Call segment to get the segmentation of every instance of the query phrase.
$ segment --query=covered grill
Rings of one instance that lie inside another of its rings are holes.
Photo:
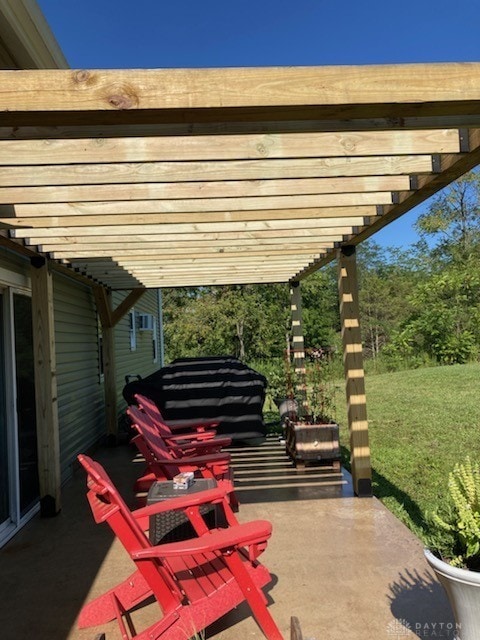
[[[266,431],[262,413],[267,383],[266,378],[234,357],[179,358],[146,378],[130,382],[124,387],[123,394],[127,402],[132,405],[135,401],[134,394],[139,393],[153,400],[157,405],[166,421],[173,424],[187,421],[214,420],[219,422],[217,433],[228,436],[237,441],[254,442],[265,437]]]

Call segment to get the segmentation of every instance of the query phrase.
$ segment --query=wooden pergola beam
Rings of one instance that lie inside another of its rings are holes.
[[[0,166],[0,187],[23,187],[98,184],[144,184],[160,182],[186,182],[210,180],[261,180],[293,178],[327,178],[369,176],[406,175],[432,171],[432,155],[412,155],[390,156],[386,155],[381,157],[369,156],[356,157],[268,159],[229,161],[204,161],[124,163],[115,162],[103,164],[32,165]]]
[[[96,139],[77,139],[45,142],[41,140],[0,140],[0,165],[23,165],[81,163],[104,163],[113,158],[126,162],[149,162],[157,160],[170,161],[250,160],[270,158],[288,158],[372,156],[385,155],[455,153],[460,151],[459,133],[455,128],[434,130],[418,130],[300,133],[259,134],[204,136],[186,136],[145,138],[138,140],[134,138],[105,138],[100,145]]]
[[[471,108],[480,101],[480,64],[476,63],[411,64],[403,65],[212,69],[103,70],[31,71],[0,72],[0,109],[10,115],[21,112],[60,112],[82,113],[95,111],[136,114],[130,121],[145,121],[145,111],[209,109],[273,108],[320,106],[317,117],[333,115],[341,105],[343,118],[370,112],[372,118],[382,113],[389,115],[388,106],[395,105],[399,117],[408,113],[458,113],[460,108]]]
[[[274,196],[372,192],[409,190],[410,186],[409,176],[368,176],[337,178],[303,178],[279,180],[251,180],[211,182],[154,183],[144,184],[130,183],[118,185],[113,189],[111,184],[97,185],[86,184],[78,186],[8,187],[3,187],[0,192],[0,204],[45,203],[112,201],[155,200],[174,198],[215,198],[224,197],[233,198]]]
[[[108,237],[112,235],[144,235],[151,237],[158,235],[180,239],[184,236],[199,235],[211,233],[218,235],[229,233],[242,232],[247,234],[251,232],[266,233],[289,229],[325,231],[327,235],[334,233],[349,233],[351,227],[362,226],[367,223],[365,217],[333,218],[313,218],[303,219],[299,216],[291,219],[262,221],[232,222],[219,222],[215,223],[205,222],[194,224],[178,223],[154,224],[142,223],[133,221],[129,224],[121,224],[101,225],[93,223],[79,226],[47,226],[43,221],[39,223],[37,218],[31,220],[36,223],[29,228],[18,227],[11,230],[13,237],[20,238],[29,237],[35,244],[39,244],[43,238],[50,238],[61,236],[72,238],[85,238],[93,236]],[[17,224],[26,224],[23,219]],[[367,221],[372,219],[368,216]]]

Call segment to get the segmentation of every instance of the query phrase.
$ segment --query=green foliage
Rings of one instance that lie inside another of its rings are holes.
[[[480,267],[476,261],[470,260],[464,264],[446,267],[442,272],[434,274],[425,282],[418,285],[408,298],[412,311],[409,317],[392,336],[392,341],[386,353],[392,356],[410,358],[416,354],[424,353],[441,364],[465,363],[477,357],[479,349],[480,309]]]
[[[335,340],[335,336],[340,330],[338,291],[335,265],[331,265],[313,274],[302,282],[303,323],[305,344],[307,348],[324,347],[331,346]]]
[[[408,317],[410,306],[407,295],[418,279],[418,273],[411,253],[392,249],[383,249],[372,241],[367,241],[360,246],[358,251],[359,289],[362,336],[365,356],[375,360],[379,357],[384,347],[389,341],[392,334],[401,321]]]
[[[480,174],[476,171],[471,171],[454,182],[434,197],[433,201],[427,212],[421,215],[417,220],[416,227],[420,234],[425,237],[431,237],[437,239],[437,245],[434,250],[434,254],[440,262],[452,260],[458,262],[470,257],[473,252],[478,252],[480,228]]]
[[[442,557],[450,562],[454,566],[480,570],[480,465],[472,462],[468,455],[464,463],[457,463],[449,476],[448,486],[449,494],[449,502],[447,514],[442,517],[437,512],[431,515],[432,522],[439,527],[439,533],[436,537],[437,542],[436,547]]]
[[[252,285],[236,286],[208,287],[193,289],[177,289],[167,290],[164,295],[165,342],[168,360],[185,356],[234,355],[245,361],[282,353],[286,343],[285,335],[288,315],[288,290],[286,285]]]

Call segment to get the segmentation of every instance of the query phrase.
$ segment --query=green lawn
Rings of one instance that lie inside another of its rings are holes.
[[[468,453],[474,460],[480,457],[480,403],[479,398],[480,364],[468,364],[367,376],[366,381],[367,401],[374,487],[374,494],[398,517],[422,538],[429,532],[424,520],[424,513],[434,510],[441,504],[446,493],[448,474],[457,461],[462,461]],[[341,442],[348,460],[348,433],[343,388],[337,391],[337,419],[341,426]]]

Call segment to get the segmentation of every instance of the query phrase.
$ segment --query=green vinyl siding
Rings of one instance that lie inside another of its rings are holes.
[[[125,375],[139,375],[144,378],[161,367],[159,354],[155,363],[153,359],[153,340],[152,331],[136,331],[136,347],[135,351],[130,351],[130,327],[129,314],[127,313],[119,322],[115,329],[116,358],[117,398],[117,407],[120,414],[125,410],[125,402],[123,398],[122,391],[125,384]],[[136,314],[140,313],[151,314],[156,318],[157,344],[159,346],[159,337],[158,300],[157,290],[147,290],[132,309]],[[118,306],[124,296],[117,292],[113,298],[114,306]]]
[[[100,382],[98,371],[98,347],[96,310],[91,290],[70,279],[55,274],[54,281],[54,305],[58,398],[62,480],[71,474],[71,465],[79,452],[84,452],[101,438],[104,432],[104,409],[103,386]]]

